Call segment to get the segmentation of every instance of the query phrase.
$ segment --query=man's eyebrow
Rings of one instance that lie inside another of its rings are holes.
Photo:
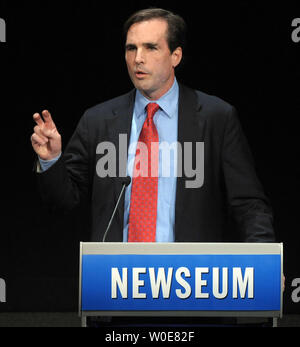
[[[159,45],[157,43],[151,42],[147,42],[143,44],[144,46],[149,47],[156,47]]]
[[[156,42],[146,42],[142,44],[145,45],[149,45],[154,46],[158,46],[158,43]]]
[[[154,48],[158,47],[158,43],[152,42],[146,42],[142,44],[145,47],[154,47]],[[132,43],[129,43],[125,45],[126,50],[127,49],[131,48],[135,48],[137,47],[136,45]]]

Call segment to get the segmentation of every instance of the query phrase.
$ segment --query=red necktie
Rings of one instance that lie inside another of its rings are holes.
[[[155,242],[156,238],[157,197],[158,184],[159,139],[156,127],[153,120],[154,115],[160,106],[154,103],[147,104],[147,117],[145,121],[138,141],[134,166],[133,173],[129,219],[128,238],[128,242]]]

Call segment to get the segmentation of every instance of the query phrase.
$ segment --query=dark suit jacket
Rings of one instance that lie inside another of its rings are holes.
[[[258,242],[274,242],[272,222],[272,213],[267,199],[256,175],[250,151],[239,122],[234,107],[220,99],[180,85],[179,99],[178,142],[205,142],[204,183],[202,187],[194,189],[184,187],[188,178],[184,176],[177,178],[177,185],[175,215],[175,241],[180,242],[217,242],[225,240],[229,225],[237,228],[239,235],[237,241]],[[135,89],[129,93],[95,106],[86,111],[81,120],[62,157],[47,171],[37,175],[39,185],[43,198],[49,203],[65,209],[70,209],[81,203],[89,203],[91,207],[91,241],[101,241],[122,186],[120,178],[99,178],[96,172],[96,164],[100,157],[96,152],[97,145],[105,140],[114,143],[117,150],[117,159],[119,154],[119,134],[127,134],[129,140],[135,97]],[[123,231],[124,201],[123,197],[106,241],[122,241]],[[236,224],[227,224],[232,219]],[[195,150],[193,150],[193,162],[195,159]]]

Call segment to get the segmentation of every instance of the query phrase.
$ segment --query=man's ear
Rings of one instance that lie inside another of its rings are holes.
[[[182,59],[182,48],[180,47],[178,47],[173,51],[172,56],[172,62],[173,68],[177,67],[180,63]]]

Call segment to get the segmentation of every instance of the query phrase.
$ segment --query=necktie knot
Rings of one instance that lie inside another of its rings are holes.
[[[155,114],[159,108],[159,105],[155,103],[149,103],[147,106],[147,118],[149,119],[153,119],[153,118]]]

